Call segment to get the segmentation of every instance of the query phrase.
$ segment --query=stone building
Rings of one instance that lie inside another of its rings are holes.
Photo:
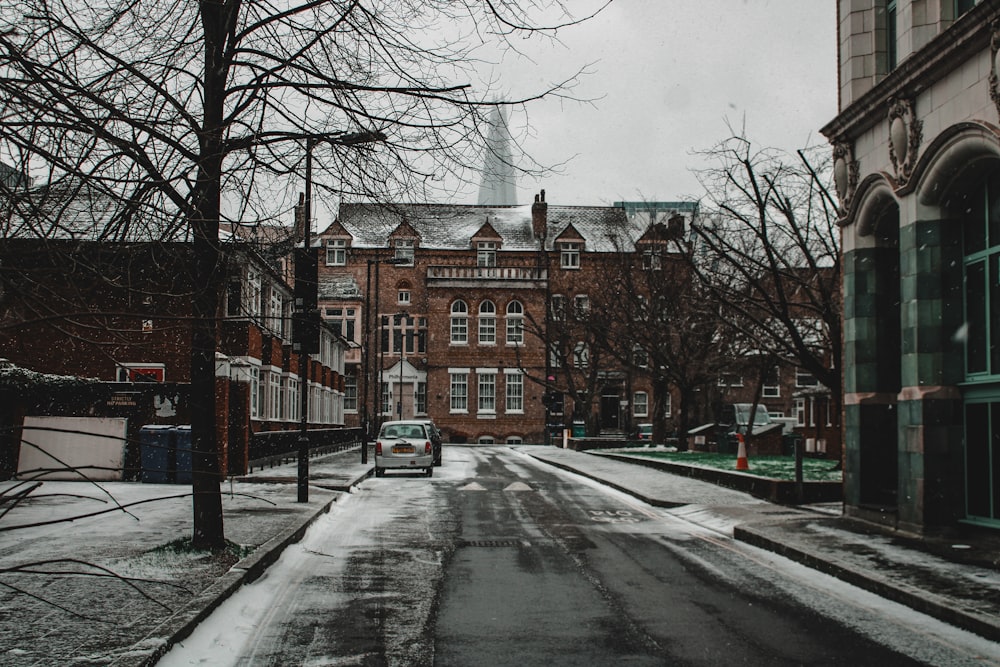
[[[1000,87],[998,69],[1000,0],[838,0],[839,114],[822,130],[834,148],[836,189],[841,204],[844,271],[845,407],[845,512],[918,532],[945,529],[963,523],[1000,528],[1000,378]]]

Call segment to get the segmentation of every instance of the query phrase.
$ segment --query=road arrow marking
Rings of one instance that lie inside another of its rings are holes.
[[[533,489],[529,486],[522,482],[514,482],[507,486],[503,491],[532,491]]]
[[[468,491],[485,491],[486,488],[475,482],[469,484],[460,488],[459,490]]]

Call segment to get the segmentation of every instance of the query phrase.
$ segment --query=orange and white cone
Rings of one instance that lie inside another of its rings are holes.
[[[743,434],[737,434],[738,446],[738,450],[735,470],[749,470],[748,460],[744,438]]]

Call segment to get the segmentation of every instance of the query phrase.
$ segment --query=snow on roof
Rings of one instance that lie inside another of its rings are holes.
[[[353,275],[345,273],[340,273],[336,274],[324,274],[319,278],[318,287],[318,295],[319,299],[327,299],[331,300],[342,299],[360,298],[361,293],[360,288]]]
[[[8,212],[0,221],[4,235],[8,238],[36,238],[60,240],[137,242],[189,240],[186,230],[171,207],[167,212],[157,207],[157,202],[127,200],[114,196],[91,183],[67,179],[56,183],[48,184],[20,193],[3,203]]]
[[[354,247],[388,247],[390,234],[405,220],[420,236],[420,247],[432,249],[457,250],[469,248],[473,236],[488,222],[503,239],[502,250],[528,251],[539,249],[532,233],[532,205],[500,206],[414,204],[398,204],[384,205],[361,203],[341,205],[339,222],[352,237]],[[554,240],[571,224],[585,238],[585,251],[610,252],[618,249],[612,239],[625,237],[629,250],[646,229],[642,225],[628,220],[623,209],[611,207],[556,206],[549,204],[547,210],[548,226],[545,249],[552,249]]]

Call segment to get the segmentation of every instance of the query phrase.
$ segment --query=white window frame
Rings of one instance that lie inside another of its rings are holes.
[[[589,365],[589,346],[583,341],[578,341],[573,350],[573,367],[579,369],[586,369]]]
[[[477,267],[496,267],[497,263],[497,244],[493,241],[479,241],[477,244]]]
[[[742,376],[730,373],[722,373],[718,379],[718,387],[740,387],[744,386],[743,380]]]
[[[467,368],[449,368],[449,412],[453,414],[468,414],[468,377],[471,370]]]
[[[515,369],[505,369],[504,373],[505,383],[505,412],[509,414],[524,414],[524,377],[522,371]]]
[[[587,314],[590,310],[590,305],[589,296],[586,294],[579,294],[574,297],[574,308],[576,313],[582,316]]]
[[[669,391],[665,393],[664,400],[664,417],[671,417],[672,413],[672,397]]]
[[[287,406],[288,410],[287,415],[288,421],[299,421],[301,417],[300,413],[301,407],[300,380],[298,376],[289,376],[288,381],[288,401]]]
[[[414,412],[418,415],[425,415],[427,412],[427,383],[419,381],[415,383],[414,396]]]
[[[348,413],[357,413],[359,401],[358,390],[358,378],[355,373],[344,374],[344,384],[343,407],[344,411]]]
[[[404,266],[413,266],[415,261],[415,241],[411,239],[397,239],[393,242],[395,254],[394,255],[397,260],[403,260],[397,265]]]
[[[345,266],[347,262],[347,243],[346,239],[328,239],[326,245],[326,253],[325,262],[327,266]]]
[[[281,419],[281,369],[277,367],[272,366],[268,374],[268,395],[266,417],[268,420],[277,421]]]
[[[517,300],[513,300],[506,306],[506,344],[515,346],[523,344],[524,338],[524,308],[522,303]]]
[[[820,385],[818,379],[811,373],[797,366],[796,371],[796,387],[816,387]]]
[[[648,393],[644,391],[636,391],[633,395],[633,417],[648,417]]]
[[[261,397],[260,389],[261,379],[261,369],[259,365],[251,364],[249,368],[250,384],[250,415],[251,419],[260,419],[261,409],[260,401]]]
[[[485,300],[479,305],[478,341],[480,345],[496,345],[496,307],[493,301],[489,300]]]
[[[497,382],[497,369],[493,368],[491,369],[481,368],[476,370],[477,382],[477,414],[483,414],[496,415]]]
[[[794,398],[794,404],[793,411],[796,421],[796,425],[803,427],[807,426],[807,419],[806,398]]]
[[[451,304],[450,315],[450,345],[468,345],[468,305],[463,299],[457,299]]]
[[[261,315],[262,303],[262,277],[259,271],[253,268],[249,268],[247,276],[247,285],[245,306],[246,310],[246,315],[252,318],[257,318]]]
[[[409,305],[411,302],[411,291],[402,289],[397,291],[397,303],[400,305]]]
[[[581,249],[582,244],[578,242],[562,242],[560,245],[560,266],[562,269],[577,270],[581,268]]]

